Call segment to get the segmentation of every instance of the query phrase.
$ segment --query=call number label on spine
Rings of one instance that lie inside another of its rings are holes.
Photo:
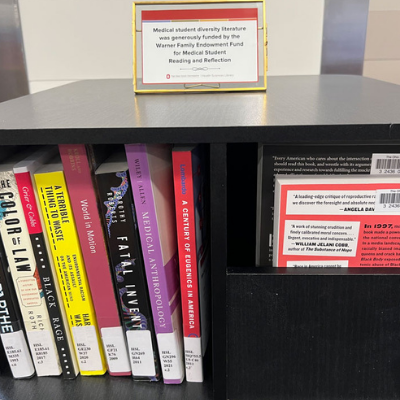
[[[94,326],[81,326],[77,327],[72,327],[72,331],[77,355],[79,366],[82,371],[99,371],[103,369],[98,340],[96,334],[96,330]]]
[[[146,330],[134,330],[130,331],[127,331],[127,336],[130,358],[132,369],[132,374],[135,376],[145,376],[152,377],[156,375],[155,366],[154,355],[150,331]]]
[[[16,331],[18,332],[9,333],[0,335],[11,370],[14,378],[20,378],[29,377],[33,375],[35,371],[24,336],[23,331]]]
[[[127,372],[131,371],[130,363],[129,362],[124,335],[122,327],[112,327],[108,328],[102,328],[101,330],[103,343],[107,360],[108,366],[111,373],[116,373]]]

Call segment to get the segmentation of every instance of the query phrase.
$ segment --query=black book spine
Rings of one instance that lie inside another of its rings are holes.
[[[63,378],[68,379],[73,379],[77,377],[77,372],[74,367],[73,360],[74,354],[72,354],[68,341],[66,330],[70,328],[65,325],[61,310],[63,305],[58,296],[55,284],[55,280],[52,271],[44,238],[43,233],[30,234],[34,254],[40,279],[42,286],[54,336],[63,374]]]
[[[129,354],[132,368],[133,378],[139,380],[159,380],[161,376],[149,297],[139,236],[136,220],[133,199],[127,170],[96,175],[97,188],[102,212],[102,218],[105,228],[105,234],[109,252],[112,269],[112,274],[117,294],[118,304],[123,326],[127,332],[136,330],[149,331],[151,335],[151,340],[155,375],[137,373],[139,369],[137,363],[141,363],[139,356],[134,352],[138,350],[131,346],[128,338]]]
[[[35,371],[23,329],[22,319],[19,311],[18,304],[11,277],[8,269],[8,265],[2,241],[0,240],[0,335],[3,343],[5,355],[9,364],[12,373],[15,378],[29,378],[33,376]],[[9,339],[14,333],[19,333],[19,337]],[[17,342],[19,338],[20,343]]]

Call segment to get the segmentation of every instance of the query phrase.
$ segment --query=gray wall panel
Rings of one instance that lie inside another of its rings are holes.
[[[29,88],[27,76],[21,27],[17,0],[0,0],[0,102],[29,94]]]
[[[362,75],[363,69],[365,44],[369,7],[369,0],[325,0],[324,22],[321,67],[321,74],[347,74]]]

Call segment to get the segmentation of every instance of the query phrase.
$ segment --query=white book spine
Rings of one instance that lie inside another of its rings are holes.
[[[28,231],[14,174],[11,170],[0,173],[0,182],[2,183],[0,191],[0,230],[10,269],[27,335],[28,341],[36,371],[38,376],[56,376],[62,373],[46,305],[43,292],[38,274],[36,270],[36,264]]]

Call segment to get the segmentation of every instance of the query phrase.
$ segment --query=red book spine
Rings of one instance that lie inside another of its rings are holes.
[[[177,231],[178,249],[182,305],[183,327],[183,331],[184,337],[201,337],[200,324],[198,282],[195,217],[195,213],[193,191],[192,159],[192,151],[173,151],[173,166]]]
[[[122,329],[116,301],[107,252],[97,204],[97,199],[93,185],[92,174],[87,155],[85,145],[59,145],[60,152],[67,184],[83,255],[97,319],[107,359],[109,372],[112,375],[130,375],[131,371],[125,341],[125,335]]]

